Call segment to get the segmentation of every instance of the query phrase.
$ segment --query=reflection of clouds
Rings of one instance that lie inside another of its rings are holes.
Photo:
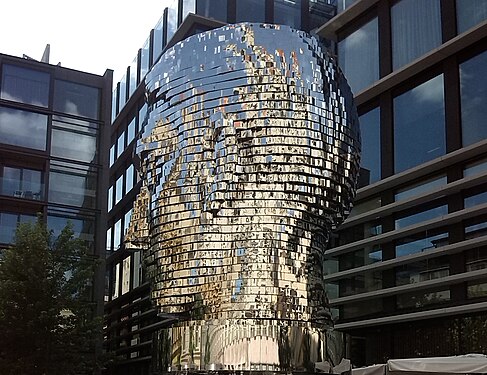
[[[16,110],[12,110],[4,108],[0,108],[0,126],[1,142],[9,144],[35,148],[44,150],[46,144],[47,122],[47,116],[40,114],[31,112]]]
[[[346,41],[348,45],[347,47],[356,47],[366,42],[370,33],[365,29],[361,28],[347,37]]]
[[[433,103],[442,103],[444,99],[443,80],[443,75],[440,75],[414,88],[411,92],[413,96],[417,101],[421,102],[423,101]]]
[[[21,103],[30,104],[36,106],[46,107],[46,104],[42,103],[39,101],[35,100],[27,101],[19,97],[12,95],[5,91],[2,91],[1,96],[1,98],[7,100]]]
[[[79,113],[77,105],[73,102],[66,99],[65,105],[64,112],[67,113],[79,116],[81,116],[81,114]]]
[[[92,162],[96,152],[96,141],[95,137],[81,134],[77,134],[55,129],[52,130],[52,147],[51,151],[52,155],[80,161]]]

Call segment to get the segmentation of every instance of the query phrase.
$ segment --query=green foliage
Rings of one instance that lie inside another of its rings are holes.
[[[87,253],[87,249],[82,240],[74,238],[72,225],[68,224],[56,240],[40,219],[34,224],[26,223],[19,226],[16,232],[15,244],[10,248],[3,251],[0,263],[0,372],[5,375],[14,374],[30,375],[84,374],[92,373],[96,369],[97,361],[95,348],[101,337],[101,318],[94,318],[95,307],[91,300],[93,274],[97,265],[93,257]]]

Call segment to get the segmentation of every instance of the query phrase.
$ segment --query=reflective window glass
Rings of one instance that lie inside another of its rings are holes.
[[[427,233],[422,233],[398,240],[396,243],[395,249],[396,257],[407,256],[405,255],[413,254],[424,251],[429,249],[436,248],[443,246],[448,245],[448,233],[435,232]]]
[[[211,18],[216,19],[222,21],[227,21],[227,0],[197,0],[197,14],[203,16],[207,18]]]
[[[112,145],[110,149],[109,158],[109,166],[111,167],[113,164],[115,160],[115,145]]]
[[[147,104],[145,104],[140,108],[138,118],[138,128],[137,126],[136,132],[139,132],[141,129],[144,121],[145,121],[147,113]]]
[[[196,0],[183,0],[182,19],[184,23],[184,20],[189,13],[196,13]]]
[[[481,22],[487,19],[487,1],[483,0],[456,0],[457,22],[457,30],[459,34],[467,30]]]
[[[448,214],[448,205],[442,205],[410,215],[399,218],[395,220],[395,229],[399,229],[404,228],[408,226],[416,224],[442,216]]]
[[[120,246],[121,242],[121,219],[120,219],[115,223],[114,230],[114,250],[118,250]]]
[[[43,200],[44,198],[43,172],[41,171],[24,168],[17,168],[4,166],[6,167],[0,167],[0,194],[19,198],[37,200]]]
[[[449,259],[446,255],[441,257],[427,259],[397,267],[395,270],[396,276],[396,286],[405,285],[441,278],[449,276]]]
[[[487,161],[486,159],[482,159],[468,164],[464,167],[463,174],[464,177],[468,177],[476,175],[484,172],[487,171]]]
[[[134,167],[132,164],[127,168],[126,173],[126,181],[125,179],[126,184],[125,188],[126,192],[126,194],[133,188],[134,182]]]
[[[113,207],[114,192],[114,188],[112,185],[108,190],[108,206],[108,211],[110,211]]]
[[[158,57],[161,55],[163,47],[164,40],[163,35],[163,18],[160,18],[154,29],[153,50],[154,62],[157,61]]]
[[[124,230],[123,235],[125,236],[127,233],[129,226],[133,210],[131,209],[125,214],[124,219]]]
[[[120,112],[123,108],[125,104],[127,99],[126,95],[127,85],[127,79],[126,74],[124,74],[119,83],[119,93],[118,100],[119,98],[118,105]]]
[[[47,127],[47,116],[41,114],[2,107],[0,107],[0,143],[46,151]]]
[[[2,83],[0,95],[0,98],[13,101],[34,105],[44,107],[48,107],[49,95],[50,74],[21,67],[4,64],[2,71]]]
[[[178,1],[176,0],[171,0],[171,6],[170,4],[168,8],[167,27],[167,42],[169,42],[173,36],[176,31],[178,26],[177,23],[178,14],[177,13],[177,7]]]
[[[337,0],[337,10],[338,12],[342,12],[343,11],[349,7],[358,0]]]
[[[336,13],[336,8],[334,0],[309,0],[309,30],[312,30],[321,26],[333,17]]]
[[[122,154],[125,148],[125,133],[123,133],[118,137],[117,144],[117,158]]]
[[[435,177],[426,180],[422,180],[422,181],[399,190],[395,194],[395,201],[404,200],[417,195],[440,188],[447,184],[447,178],[444,174],[443,176]]]
[[[136,118],[133,118],[131,122],[129,124],[127,128],[127,145],[129,145],[135,137],[135,126]]]
[[[0,243],[9,244],[14,241],[15,234],[18,223],[28,223],[26,222],[34,223],[38,217],[36,215],[20,214],[12,213],[0,212]]]
[[[444,105],[443,74],[432,79],[399,96],[394,99],[394,155],[395,173],[400,172],[441,156],[445,154],[445,116]]]
[[[379,52],[378,29],[378,24],[377,17],[370,21],[338,43],[338,48],[339,64],[346,76],[353,93],[356,94],[379,79]]]
[[[274,0],[274,23],[277,24],[287,25],[299,29],[301,25],[301,0]]]
[[[485,120],[487,117],[487,51],[486,51],[463,63],[459,66],[460,72],[461,106],[462,142],[463,146],[467,146],[487,138],[487,126],[485,126]]]
[[[107,229],[106,236],[106,250],[107,252],[111,252],[113,250],[112,235],[112,229],[111,227]]]
[[[464,226],[465,240],[477,238],[481,236],[485,236],[487,233],[487,222],[483,221],[485,220],[481,218],[477,218],[470,222],[465,224]]]
[[[129,72],[130,74],[128,82],[129,84],[129,94],[128,98],[130,98],[132,94],[135,90],[137,86],[137,55],[132,62],[129,68]]]
[[[381,155],[380,132],[380,109],[377,108],[359,117],[362,142],[361,164],[359,180],[359,187],[362,187],[380,180],[381,172]]]
[[[116,204],[122,199],[123,195],[123,175],[122,175],[117,179],[116,183],[115,194],[116,195],[115,200],[115,204]]]
[[[484,204],[487,203],[487,192],[484,192],[473,195],[471,195],[467,197],[465,197],[464,202],[464,208],[469,208],[474,207],[480,204]]]
[[[148,71],[149,67],[149,55],[150,39],[147,39],[144,43],[141,50],[140,72],[141,81],[144,77],[145,77]]]
[[[70,165],[67,163],[51,162],[51,170],[49,174],[49,191],[48,198],[49,202],[69,205],[79,207],[92,208],[96,208],[96,175],[90,171],[90,167],[86,167]]]
[[[396,304],[398,309],[411,308],[420,308],[426,306],[440,303],[445,302],[450,300],[450,290],[438,290],[440,291],[428,292],[424,292],[420,291],[401,294],[396,296]]]
[[[381,197],[377,197],[369,200],[360,202],[361,203],[354,204],[353,208],[349,216],[351,218],[353,217],[381,207]]]
[[[476,298],[483,297],[487,296],[487,282],[480,283],[474,282],[469,282],[467,288],[467,298]]]
[[[83,219],[68,217],[64,217],[48,215],[47,222],[48,228],[53,231],[54,238],[57,238],[61,233],[65,226],[70,222],[73,227],[74,237],[89,242],[94,242],[95,225],[95,221],[92,219],[83,218]]]
[[[71,82],[56,80],[54,88],[54,101],[53,106],[54,110],[65,113],[88,118],[97,119],[99,118],[100,96],[99,89]]]
[[[395,70],[405,65],[424,54],[437,47],[441,44],[441,25],[440,0],[402,0],[392,6],[391,11],[393,69]]]
[[[53,128],[52,132],[51,149],[51,155],[58,157],[79,161],[90,163],[97,163],[97,156],[96,137],[92,135],[70,132]]]
[[[339,293],[340,297],[341,297],[378,290],[382,288],[382,272],[379,272],[369,272],[342,279],[339,280]]]
[[[128,292],[130,289],[131,260],[131,259],[130,255],[122,261],[122,278],[121,293],[122,295]]]
[[[135,288],[139,286],[141,282],[142,278],[141,271],[142,273],[142,264],[141,259],[140,252],[135,252],[133,256],[133,277],[132,275],[133,281],[133,288]]]
[[[117,97],[117,89],[114,89],[112,93],[112,106],[111,111],[112,109],[111,116],[111,122],[113,123],[118,113],[117,108],[117,102],[118,104]]]
[[[265,1],[259,0],[244,0],[246,1],[236,0],[236,22],[245,22],[243,21],[252,22],[265,22]]]
[[[112,274],[112,299],[114,299],[118,298],[119,294],[120,282],[120,263],[118,263],[113,267]]]

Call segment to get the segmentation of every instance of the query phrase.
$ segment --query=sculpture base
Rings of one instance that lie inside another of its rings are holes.
[[[283,372],[313,373],[329,363],[333,366],[341,360],[341,336],[330,330],[316,327],[310,323],[293,321],[271,320],[257,320],[248,319],[231,321],[193,321],[181,322],[171,327],[159,330],[157,334],[157,363],[153,363],[160,373],[223,372],[259,371],[276,373]]]

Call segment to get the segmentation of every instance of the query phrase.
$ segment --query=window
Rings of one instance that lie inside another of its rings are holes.
[[[369,246],[363,249],[341,255],[338,257],[339,261],[339,271],[342,271],[355,268],[360,267],[382,261],[382,249],[377,245]]]
[[[160,18],[158,22],[154,28],[153,50],[154,61],[157,61],[162,52],[164,42],[163,33],[163,18]]]
[[[338,12],[342,12],[343,11],[349,7],[355,2],[358,0],[337,0],[337,10]]]
[[[111,210],[113,207],[113,196],[114,188],[115,187],[111,186],[108,191],[108,211],[112,211]]]
[[[422,292],[422,291],[406,293],[396,296],[396,304],[398,309],[413,308],[419,308],[430,305],[437,304],[450,300],[450,290],[438,290],[431,292]]]
[[[118,263],[113,267],[112,272],[112,286],[111,284],[112,290],[112,299],[114,299],[118,298],[119,294],[120,282],[120,263]]]
[[[46,151],[47,127],[47,116],[37,113],[0,107],[0,143]]]
[[[127,78],[125,73],[119,82],[119,95],[118,100],[119,98],[118,105],[121,112],[122,109],[127,99],[126,95],[127,85]]]
[[[487,128],[484,121],[487,117],[487,51],[486,51],[466,61],[459,66],[460,72],[461,110],[462,140],[463,146],[467,146],[487,138]]]
[[[362,143],[361,164],[359,182],[359,187],[362,187],[380,180],[381,172],[381,159],[380,114],[379,108],[377,108],[361,116],[359,120],[360,124]]]
[[[131,259],[130,255],[122,261],[122,278],[121,293],[122,295],[128,292],[130,289],[131,260]]]
[[[97,163],[97,156],[96,137],[89,134],[77,133],[54,128],[54,122],[53,124],[51,147],[51,155],[54,156],[79,161],[90,163]]]
[[[397,173],[421,164],[445,154],[445,118],[444,105],[443,74],[432,79],[399,96],[394,99],[394,158],[395,172]]]
[[[119,135],[117,142],[117,158],[122,154],[125,148],[125,132],[123,132],[123,133]]]
[[[135,252],[133,256],[133,288],[134,288],[138,287],[141,283],[142,279],[142,267],[141,256],[141,252]]]
[[[378,290],[382,288],[382,272],[366,272],[366,273],[339,280],[339,293],[340,297],[352,295]]]
[[[112,145],[109,152],[109,166],[110,168],[113,164],[115,160],[115,145]]]
[[[167,41],[169,42],[173,36],[177,29],[178,25],[177,26],[178,18],[178,13],[177,9],[178,5],[178,0],[171,0],[171,3],[168,8],[167,27]]]
[[[36,221],[37,218],[36,215],[22,214],[12,213],[0,212],[0,243],[8,244],[12,243],[14,239],[17,226],[20,223],[24,223],[28,222],[32,223]]]
[[[54,97],[53,110],[68,114],[95,119],[99,119],[99,108],[100,104],[99,89],[71,82],[56,80],[55,82]]]
[[[440,206],[424,210],[423,211],[399,218],[395,220],[395,229],[399,229],[416,224],[429,220],[440,217],[440,216],[448,214],[448,205],[442,205]]]
[[[356,94],[370,85],[374,82],[379,79],[379,52],[378,29],[378,24],[377,17],[370,21],[338,43],[338,49],[339,63],[346,76],[353,93]]]
[[[116,183],[116,187],[115,191],[116,193],[115,200],[115,204],[116,204],[122,199],[123,195],[123,174],[117,179]]]
[[[112,108],[111,119],[112,123],[113,123],[118,113],[117,108],[117,89],[115,88],[112,93]]]
[[[42,171],[23,168],[6,167],[0,167],[0,194],[20,198],[38,200],[44,200],[43,172]]]
[[[125,213],[124,220],[124,231],[123,235],[125,236],[127,233],[130,223],[130,222],[132,215],[133,210],[131,209]]]
[[[437,279],[449,276],[449,258],[446,256],[436,258],[421,260],[421,261],[397,267],[395,271],[396,275],[396,285],[398,286],[427,281],[430,280]]]
[[[328,20],[332,18],[336,13],[336,8],[334,0],[309,0],[309,29],[312,30],[324,24]]]
[[[147,113],[147,104],[145,104],[140,108],[138,118],[138,123],[137,132],[139,132],[142,128],[143,122],[145,121]]]
[[[133,60],[129,68],[129,73],[130,73],[128,81],[129,87],[129,95],[128,97],[129,99],[137,87],[137,65],[138,61],[136,56]]]
[[[274,24],[280,24],[287,25],[299,29],[301,26],[301,0],[274,0]]]
[[[148,38],[144,43],[141,51],[140,70],[140,74],[141,80],[144,78],[148,71],[149,67],[149,45],[150,41]]]
[[[437,47],[441,44],[441,27],[440,0],[402,0],[391,7],[392,39],[392,51],[393,69],[395,70],[405,65],[433,49]]]
[[[196,0],[183,0],[182,18],[183,22],[184,20],[189,13],[196,13]]]
[[[363,201],[359,203],[354,205],[352,210],[349,216],[351,218],[355,216],[363,214],[367,212],[378,208],[381,207],[381,197],[377,197],[366,201]]]
[[[440,188],[447,184],[447,178],[444,174],[443,176],[439,176],[428,179],[406,187],[398,190],[395,194],[395,202],[399,201],[428,192],[439,189]]]
[[[429,249],[436,248],[447,245],[448,243],[448,233],[442,233],[438,231],[432,231],[430,232],[422,233],[411,236],[397,241],[395,248],[396,257],[399,257],[424,251]]]
[[[113,251],[112,233],[112,229],[111,227],[107,229],[106,236],[106,251],[109,252]]]
[[[53,235],[56,239],[60,234],[69,221],[72,225],[74,237],[92,243],[94,240],[95,226],[95,222],[93,219],[87,218],[64,217],[51,215],[48,215],[47,220],[47,224],[49,229],[53,231]]]
[[[127,127],[127,145],[129,145],[135,137],[135,124],[136,118],[134,117]]]
[[[126,172],[126,176],[125,183],[126,183],[125,188],[125,194],[126,194],[133,188],[134,182],[134,167],[132,164],[127,168]]]
[[[118,250],[120,246],[121,242],[121,219],[120,219],[115,223],[114,230],[114,250]]]
[[[464,200],[464,208],[470,208],[478,205],[487,203],[487,190],[483,192],[479,193],[465,197]]]
[[[236,1],[236,22],[265,22],[265,1],[259,0],[248,0],[244,1]]]
[[[456,0],[457,20],[457,24],[458,34],[459,34],[467,30],[481,22],[487,19],[487,2],[484,0]]]
[[[47,73],[37,71],[21,67],[4,64],[2,72],[2,84],[0,96],[3,99],[44,107],[48,107],[49,95],[49,89],[50,75]]]
[[[205,17],[210,18],[216,19],[222,21],[227,21],[227,0],[197,0],[197,14]]]
[[[96,208],[96,175],[90,171],[91,167],[86,167],[79,165],[74,165],[56,161],[51,162],[51,170],[49,174],[49,193],[48,198],[49,202],[54,203],[64,204],[77,207],[92,208]]]
[[[464,167],[463,174],[464,177],[468,177],[476,175],[484,172],[487,171],[487,161],[486,159],[483,159],[472,162],[468,164]]]

